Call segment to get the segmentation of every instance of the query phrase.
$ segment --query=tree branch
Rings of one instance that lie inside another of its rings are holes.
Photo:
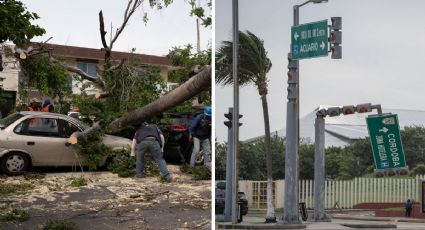
[[[104,28],[104,23],[103,14],[102,9],[99,13],[99,20],[100,28],[99,26],[101,38],[102,44],[104,48],[107,52],[110,52],[110,50],[108,46],[107,45],[105,37],[106,33],[107,33]]]
[[[110,123],[108,127],[112,133],[115,133],[126,127],[128,125],[134,124],[138,124],[155,115],[161,113],[182,103],[183,102],[188,100],[200,93],[211,86],[211,68],[208,64],[208,66],[204,66],[200,72],[181,85],[177,88],[165,95],[143,107],[130,112],[125,116],[118,119]]]
[[[100,76],[98,77],[89,75],[82,70],[74,66],[68,65],[64,63],[52,56],[50,50],[46,50],[45,47],[47,41],[43,43],[40,43],[38,47],[29,47],[25,50],[18,48],[15,51],[15,56],[21,59],[26,59],[26,58],[44,53],[48,53],[49,55],[49,61],[58,65],[59,65],[67,70],[67,71],[72,72],[77,74],[82,77],[81,78],[92,82],[98,85],[99,87],[104,88],[105,86],[105,82],[104,82],[102,77]]]
[[[140,0],[134,0],[134,3],[133,0],[129,0],[124,16],[124,19],[122,24],[121,27],[118,28],[115,35],[111,41],[110,42],[109,49],[112,50],[113,45],[126,26],[129,19],[135,11],[141,4],[144,1]],[[132,4],[132,6],[130,5]],[[131,9],[130,7],[131,6]]]
[[[126,60],[126,58],[122,58],[124,59],[121,59],[120,63],[116,65],[110,67],[107,71],[113,71],[118,69],[122,67]]]
[[[104,98],[109,96],[109,93],[105,92],[102,92],[98,91],[97,93],[96,91],[95,98],[98,99]]]
[[[90,132],[100,129],[100,124],[101,120],[100,120],[96,122],[91,126],[91,127],[81,132],[79,131],[75,132],[69,137],[68,142],[68,143],[73,145],[78,143],[79,141],[83,140],[87,140],[87,137]]]

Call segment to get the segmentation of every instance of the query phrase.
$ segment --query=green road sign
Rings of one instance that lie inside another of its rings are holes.
[[[296,60],[315,57],[326,56],[328,55],[328,24],[327,20],[320,21],[291,27],[291,47],[292,59]]]
[[[386,115],[376,116],[371,116],[366,118],[369,134],[373,152],[375,163],[375,168],[378,169],[405,168],[406,164],[405,157],[401,140],[398,119],[397,115],[393,114]]]

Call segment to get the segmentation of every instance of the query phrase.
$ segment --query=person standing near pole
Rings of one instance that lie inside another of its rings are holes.
[[[406,217],[410,217],[411,215],[411,213],[413,205],[413,201],[409,199],[406,201],[405,208],[406,211],[405,214]]]
[[[131,156],[136,156],[136,178],[144,178],[144,157],[146,152],[150,152],[158,165],[162,175],[168,183],[172,181],[171,175],[169,172],[165,160],[163,159],[163,155],[164,137],[160,129],[155,125],[144,122],[139,128],[136,132],[133,141],[131,152]]]
[[[193,150],[191,155],[190,164],[193,168],[195,165],[196,156],[202,147],[204,158],[204,165],[210,162],[210,158],[209,160],[211,149],[210,141],[211,135],[211,117],[212,111],[210,105],[204,108],[204,113],[197,116],[195,118],[192,122],[189,128],[189,140],[193,138]]]

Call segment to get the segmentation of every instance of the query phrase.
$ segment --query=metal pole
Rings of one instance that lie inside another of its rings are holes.
[[[229,126],[225,125],[228,127],[228,139],[227,146],[226,167],[226,178],[225,199],[225,208],[224,215],[225,221],[231,221],[232,205],[232,191],[233,185],[232,181],[233,165],[232,159],[233,153],[232,155],[233,145],[233,137],[232,135],[233,131],[232,126],[234,125],[230,122],[229,121]],[[229,108],[229,114],[233,114],[233,108]]]
[[[201,52],[200,43],[200,27],[199,18],[196,19],[197,29],[197,53],[199,54]],[[198,8],[200,5],[200,1],[198,0]]]
[[[315,122],[315,147],[314,170],[314,221],[319,222],[329,221],[329,220],[324,210],[325,186],[325,125],[325,120],[323,115],[318,112]]]
[[[232,223],[237,225],[238,219],[237,205],[238,185],[237,157],[239,150],[239,103],[239,92],[238,69],[238,49],[238,34],[239,30],[238,23],[238,0],[233,0],[233,60],[233,87],[233,105],[234,111],[232,119],[233,129],[233,154],[232,158],[233,162],[232,185]]]
[[[298,204],[298,165],[298,120],[299,122],[298,115],[299,106],[298,101],[299,97],[298,92],[298,74],[295,74],[292,79],[288,79],[288,100],[287,105],[286,138],[285,170],[284,206],[284,211],[283,222],[290,224],[300,223],[299,219]],[[298,24],[299,10],[299,6],[294,6],[294,26]],[[299,65],[298,61],[294,61],[298,70]],[[288,55],[291,57],[291,51]]]

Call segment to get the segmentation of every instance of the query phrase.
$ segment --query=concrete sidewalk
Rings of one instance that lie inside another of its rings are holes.
[[[351,229],[355,228],[368,229],[425,229],[423,223],[425,223],[425,219],[420,219],[396,217],[384,217],[364,216],[349,214],[329,214],[332,222],[315,222],[310,219],[307,221],[297,225],[283,225],[282,223],[270,224],[264,224],[264,214],[260,213],[254,213],[244,217],[243,222],[238,224],[233,225],[228,222],[216,222],[216,229],[309,229],[322,230],[328,229],[332,230],[341,229]]]
[[[410,218],[400,217],[384,217],[364,216],[354,215],[344,214],[330,214],[331,218],[334,219],[356,220],[367,221],[377,221],[396,222],[401,222],[420,223],[425,223],[425,219]]]

